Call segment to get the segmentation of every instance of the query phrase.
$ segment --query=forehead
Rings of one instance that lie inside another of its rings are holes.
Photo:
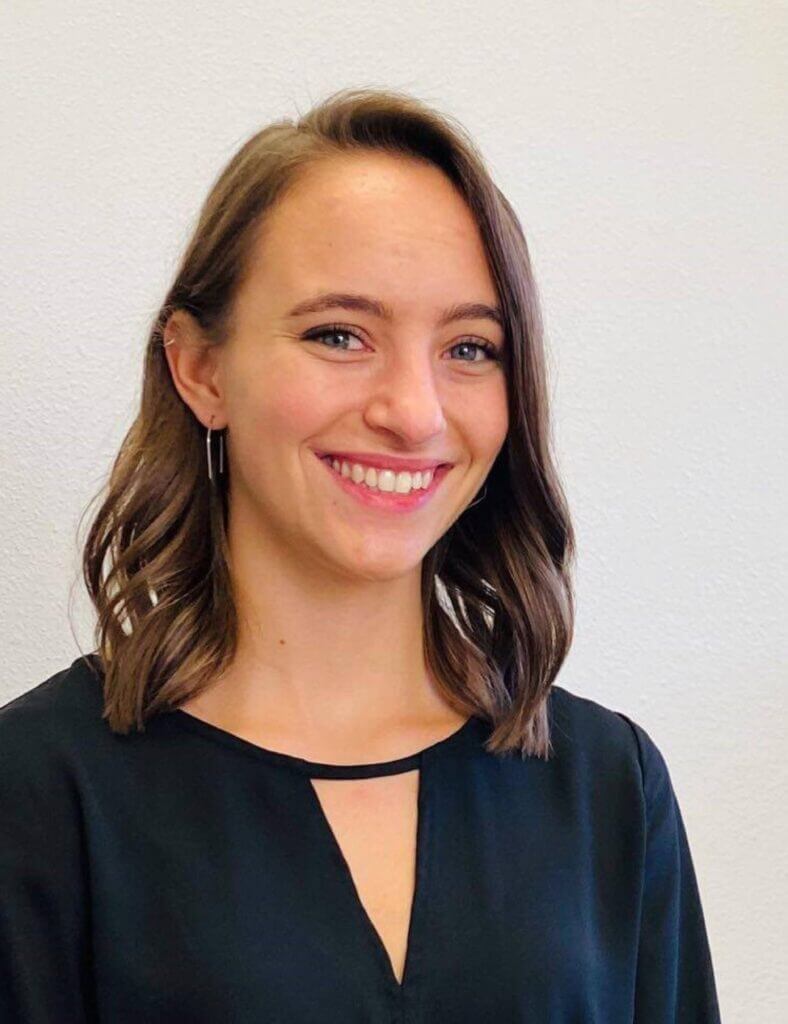
[[[376,153],[333,156],[310,166],[268,214],[255,245],[249,285],[291,298],[307,290],[333,289],[372,291],[395,304],[406,297],[413,303],[422,299],[445,303],[471,299],[495,301],[496,294],[479,228],[468,206],[449,178],[433,164],[393,155]]]

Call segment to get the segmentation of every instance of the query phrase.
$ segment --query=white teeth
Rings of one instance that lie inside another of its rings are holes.
[[[363,483],[371,489],[376,489],[382,492],[395,492],[399,494],[409,494],[412,490],[425,489],[429,487],[433,477],[433,470],[417,471],[412,474],[406,471],[397,472],[387,469],[378,470],[373,467],[366,467],[359,464],[350,464],[345,460],[331,458],[331,466],[344,477],[352,479],[354,483],[359,484]]]

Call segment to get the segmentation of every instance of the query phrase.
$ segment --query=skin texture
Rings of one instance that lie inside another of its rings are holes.
[[[266,745],[316,760],[392,759],[443,737],[464,721],[437,693],[423,657],[420,565],[426,553],[475,498],[505,440],[508,426],[505,369],[472,343],[505,344],[503,327],[487,319],[468,319],[437,327],[440,311],[459,302],[498,302],[476,221],[448,178],[431,164],[387,154],[367,153],[329,157],[313,167],[270,213],[257,238],[251,268],[238,295],[235,333],[221,349],[205,349],[194,321],[181,309],[168,322],[166,354],[176,388],[204,427],[227,428],[226,458],[231,482],[228,536],[241,624],[237,657],[221,679],[183,708]],[[430,502],[404,516],[367,508],[344,493],[313,451],[362,451],[439,459],[455,463]],[[337,309],[291,318],[288,313],[295,304],[324,291],[363,293],[389,305],[395,315],[391,323],[357,310]],[[354,332],[305,341],[304,331],[336,323]]]

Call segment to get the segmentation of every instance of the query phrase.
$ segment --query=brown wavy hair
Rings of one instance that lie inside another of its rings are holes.
[[[207,477],[205,430],[175,389],[162,346],[168,318],[180,307],[196,318],[209,344],[221,345],[232,333],[233,304],[255,237],[268,211],[309,165],[327,156],[373,149],[430,161],[459,188],[479,226],[500,301],[508,343],[505,358],[509,415],[509,433],[486,480],[484,497],[467,508],[422,560],[425,657],[438,686],[453,709],[484,718],[495,727],[485,746],[493,753],[515,750],[549,760],[551,748],[548,693],[573,641],[574,605],[570,572],[574,556],[574,533],[551,451],[547,372],[540,305],[524,233],[513,208],[494,183],[475,144],[458,121],[397,90],[340,89],[296,119],[276,120],[249,138],[219,174],[204,203],[170,289],[152,323],[146,347],[140,409],[123,440],[107,481],[82,514],[104,493],[82,548],[82,575],[96,612],[94,664],[103,683],[104,717],[113,731],[124,733],[202,691],[233,660],[237,639],[237,615],[229,573],[226,531],[228,472]]]

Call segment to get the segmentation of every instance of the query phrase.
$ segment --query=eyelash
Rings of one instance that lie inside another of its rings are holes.
[[[360,341],[364,341],[357,332],[342,324],[334,324],[324,327],[311,329],[300,336],[305,340],[319,340],[327,335],[336,334],[348,334]],[[500,361],[501,356],[497,348],[494,344],[480,340],[475,340],[469,336],[468,338],[455,343],[454,348],[462,344],[470,345],[483,351],[489,356],[492,361]],[[458,360],[462,362],[475,363],[477,360]]]

